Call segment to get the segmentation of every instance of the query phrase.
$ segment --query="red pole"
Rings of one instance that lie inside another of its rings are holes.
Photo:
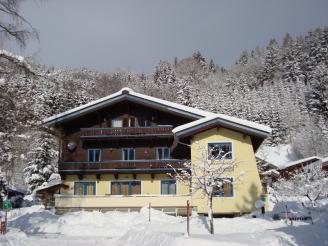
[[[190,235],[189,226],[189,220],[190,206],[189,200],[187,200],[187,231],[188,237]]]

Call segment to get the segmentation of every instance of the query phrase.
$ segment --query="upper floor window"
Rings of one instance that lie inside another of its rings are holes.
[[[158,147],[156,150],[156,156],[158,160],[165,159],[170,159],[170,148],[166,147]]]
[[[214,187],[213,190],[213,194],[214,196],[223,197],[233,197],[233,178],[218,178],[217,181],[222,181],[223,183],[223,185],[222,186]]]
[[[123,148],[122,151],[122,159],[125,160],[135,160],[135,152],[133,148]]]
[[[88,149],[88,161],[91,162],[99,162],[101,158],[101,150],[99,149]]]
[[[123,127],[123,122],[122,118],[115,118],[117,119],[112,119],[111,124],[112,127]]]
[[[161,180],[161,194],[165,195],[170,194],[175,195],[176,193],[176,181],[175,179],[171,179],[169,180]]]
[[[218,142],[216,143],[208,143],[208,159],[223,159],[221,158],[228,159],[232,159],[232,143],[230,142]]]
[[[138,117],[138,123],[140,127],[150,127],[151,123],[150,125],[150,120],[149,120],[144,117],[140,117],[139,119]]]
[[[133,116],[129,116],[131,117],[125,117],[112,119],[111,122],[111,126],[114,127],[136,127],[136,118]]]
[[[95,195],[96,193],[96,182],[84,181],[74,182],[74,195]]]

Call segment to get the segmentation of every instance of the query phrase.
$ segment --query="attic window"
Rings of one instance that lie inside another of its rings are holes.
[[[214,143],[208,143],[208,158],[209,160],[214,159],[220,160],[221,159],[226,159],[231,160],[232,158],[232,143],[230,142],[218,142]]]

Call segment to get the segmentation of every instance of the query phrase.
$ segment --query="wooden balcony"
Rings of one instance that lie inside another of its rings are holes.
[[[68,173],[74,173],[78,174],[87,173],[91,174],[92,173],[165,173],[174,171],[171,167],[178,168],[184,168],[184,164],[187,160],[170,159],[166,160],[133,160],[129,161],[121,160],[116,160],[96,162],[59,162],[59,172],[63,174]]]
[[[80,131],[81,132],[80,137],[83,139],[105,139],[109,138],[111,139],[116,138],[114,139],[123,138],[143,138],[147,137],[154,138],[173,138],[173,132],[172,134],[173,125],[159,125],[161,126],[143,127],[128,127],[106,128],[81,128]]]

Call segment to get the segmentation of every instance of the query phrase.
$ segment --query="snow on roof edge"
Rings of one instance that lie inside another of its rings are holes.
[[[90,102],[84,105],[77,107],[56,115],[49,117],[43,120],[43,124],[46,124],[50,122],[54,121],[59,118],[67,116],[71,114],[87,108],[104,102],[119,96],[123,95],[126,90],[127,94],[143,99],[154,102],[187,112],[204,117],[200,119],[177,127],[173,129],[174,133],[194,126],[215,119],[215,118],[230,121],[238,124],[256,129],[271,134],[271,128],[267,126],[253,122],[222,114],[218,114],[203,110],[183,105],[165,100],[150,96],[135,92],[131,88],[125,87],[117,92],[107,96]]]
[[[289,162],[279,168],[279,170],[282,170],[289,167],[294,166],[300,163],[308,161],[312,159],[318,159],[315,161],[322,161],[322,158],[318,156],[313,156],[309,157],[301,159],[295,161]]]
[[[186,124],[177,127],[172,130],[173,133],[177,133],[188,129],[199,125],[203,124],[212,120],[219,119],[226,120],[244,126],[252,128],[258,130],[262,131],[270,135],[272,131],[270,127],[264,125],[249,121],[230,116],[222,114],[215,114],[212,116],[203,118]]]
[[[92,106],[106,101],[121,95],[125,95],[123,94],[124,90],[129,92],[128,94],[136,97],[155,102],[171,107],[196,114],[204,117],[212,115],[214,115],[214,113],[195,108],[190,107],[165,100],[146,95],[140,93],[134,92],[131,88],[125,87],[119,91],[117,92],[102,98],[92,101],[86,104],[80,106],[47,118],[43,120],[43,124],[46,124],[57,119],[68,115],[76,112],[80,110],[85,109]]]

